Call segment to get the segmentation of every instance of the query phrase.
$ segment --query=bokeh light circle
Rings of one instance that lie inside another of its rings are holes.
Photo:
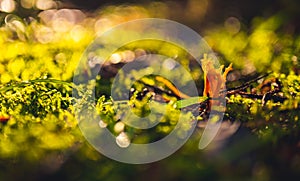
[[[190,73],[185,68],[170,57],[166,57],[161,55],[146,55],[142,50],[138,50],[142,55],[137,61],[131,51],[126,51],[121,54],[113,54],[120,48],[132,42],[136,42],[142,40],[153,40],[167,42],[182,48],[187,52],[201,65],[200,59],[206,54],[210,55],[212,63],[218,67],[219,63],[210,48],[199,34],[187,27],[179,23],[173,21],[162,19],[149,18],[126,22],[107,31],[95,39],[86,50],[81,59],[78,65],[73,81],[75,85],[86,85],[95,80],[102,68],[108,63],[115,64],[119,63],[124,56],[128,57],[125,62],[126,63],[119,71],[113,81],[111,88],[111,98],[116,101],[129,99],[128,93],[131,86],[138,78],[126,83],[120,81],[118,76],[122,70],[122,75],[130,76],[131,70],[151,69],[150,74],[153,74],[168,78],[179,90],[186,93],[191,96],[200,96],[195,83],[191,77],[188,85],[180,86],[180,79],[172,79],[172,74],[188,75]],[[173,131],[168,135],[162,139],[152,143],[144,144],[128,144],[122,141],[129,141],[127,136],[123,131],[116,137],[104,126],[99,127],[99,121],[102,119],[97,115],[96,110],[87,106],[81,106],[80,109],[75,110],[76,115],[81,131],[90,144],[97,150],[104,155],[117,161],[134,164],[143,164],[158,161],[169,156],[177,150],[186,142],[193,132],[196,126],[196,121],[192,121],[181,115]],[[220,127],[220,123],[223,118],[223,112],[213,112],[209,115],[209,119],[199,144],[199,148],[205,148],[212,140]],[[147,118],[140,118],[130,113],[130,107],[124,107],[118,108],[117,112],[126,113],[124,123],[134,128],[147,129],[158,124],[160,120],[148,120],[148,124],[140,124],[139,120],[142,122],[147,122]],[[77,90],[73,90],[73,97],[82,104],[91,105],[95,104],[95,86],[90,89],[90,97],[86,98],[79,96]],[[176,133],[184,131],[180,128],[188,121],[191,127],[185,131],[184,137],[178,137]],[[177,67],[179,69],[169,70],[168,72],[160,71],[165,67],[172,68]],[[146,71],[139,72],[145,72],[138,76],[140,78],[150,73]],[[152,107],[159,106],[154,104],[160,104],[154,102]],[[157,114],[152,109],[150,114]],[[219,101],[225,103],[225,98]],[[127,94],[118,94],[123,91]],[[214,110],[214,104],[211,109]]]

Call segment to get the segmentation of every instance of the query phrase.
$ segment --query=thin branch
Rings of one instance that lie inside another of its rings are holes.
[[[281,96],[275,95],[274,94],[278,92],[277,90],[273,90],[273,91],[268,92],[265,94],[257,94],[249,93],[241,91],[236,91],[228,92],[227,95],[229,95],[238,94],[248,98],[258,99],[262,99],[263,100],[263,104],[268,100],[272,100],[276,102],[284,102],[287,98]]]
[[[230,88],[226,90],[221,90],[220,93],[225,93],[226,91],[227,95],[229,93],[241,91],[245,89],[251,85],[253,83],[259,80],[268,76],[269,74],[270,76],[270,73],[266,73],[266,74],[259,76],[258,77],[247,82],[239,86],[232,88]]]

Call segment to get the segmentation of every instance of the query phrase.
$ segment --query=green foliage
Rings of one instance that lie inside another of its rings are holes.
[[[72,114],[72,99],[69,95],[70,87],[62,81],[55,82],[55,80],[47,79],[36,79],[36,80],[24,82],[12,82],[1,88],[0,95],[0,104],[1,116],[9,117],[9,120],[0,124],[1,134],[1,149],[0,154],[4,157],[8,157],[23,156],[30,160],[32,159],[37,160],[46,155],[43,155],[50,150],[56,150],[67,149],[77,142],[79,137],[78,131],[76,127],[77,124]]]
[[[177,108],[183,108],[194,104],[198,104],[199,102],[203,102],[207,100],[209,98],[205,97],[192,97],[190,98],[185,99],[181,100],[180,100],[176,102]]]
[[[258,135],[264,139],[269,140],[275,141],[280,138],[284,136],[290,135],[294,135],[299,133],[299,115],[299,101],[300,103],[299,94],[299,86],[300,77],[293,74],[287,76],[284,74],[275,74],[269,76],[278,78],[282,85],[282,90],[275,95],[284,95],[286,99],[282,102],[277,101],[271,99],[266,101],[262,99],[256,99],[244,98],[239,95],[236,96],[232,95],[229,100],[227,106],[227,110],[226,115],[231,119],[244,122],[245,125],[253,129]]]
[[[217,51],[225,62],[233,63],[233,68],[242,70],[241,73],[245,75],[255,72],[266,72],[273,71],[273,72],[289,74],[293,66],[299,67],[299,62],[292,60],[300,56],[299,47],[299,37],[294,37],[288,33],[284,33],[281,31],[283,20],[281,14],[267,18],[255,18],[252,24],[251,31],[242,27],[240,31],[232,32],[230,28],[222,27],[218,27],[212,30],[210,29],[207,33],[207,40],[214,50]],[[241,26],[239,24],[234,26]]]
[[[171,90],[165,85],[154,80],[154,76],[143,77],[141,82],[134,83],[135,92],[129,101],[116,101],[102,94],[110,92],[111,80],[100,76],[87,87],[76,86],[71,83],[74,71],[85,48],[97,32],[88,26],[90,21],[94,22],[97,18],[86,18],[87,20],[75,25],[83,30],[74,38],[69,31],[61,32],[53,30],[47,25],[36,20],[27,23],[19,18],[14,16],[15,22],[7,23],[0,28],[0,47],[5,47],[0,50],[0,165],[15,164],[21,164],[22,169],[26,168],[29,163],[33,165],[52,165],[51,159],[60,161],[66,165],[62,169],[60,164],[55,164],[60,171],[54,170],[59,175],[62,171],[67,175],[66,179],[108,179],[115,180],[132,178],[136,177],[135,171],[141,171],[164,175],[168,173],[174,177],[162,176],[171,179],[185,178],[197,179],[200,172],[201,177],[205,179],[217,178],[216,173],[233,176],[222,169],[236,161],[241,165],[241,169],[249,163],[240,156],[258,148],[247,145],[247,141],[263,149],[281,144],[286,137],[298,141],[299,136],[300,80],[299,72],[300,68],[299,60],[300,54],[300,37],[295,35],[282,32],[281,25],[283,21],[281,14],[266,19],[262,18],[254,18],[251,27],[243,27],[238,31],[222,27],[209,28],[204,36],[208,42],[217,53],[223,64],[233,63],[235,71],[229,75],[228,85],[240,85],[249,80],[250,75],[271,72],[265,80],[276,79],[281,85],[278,91],[271,83],[269,87],[272,94],[261,89],[262,79],[253,83],[243,92],[259,97],[249,97],[238,93],[227,96],[227,103],[224,121],[241,122],[241,127],[251,129],[251,137],[237,144],[218,153],[225,158],[216,158],[216,163],[222,166],[216,166],[208,161],[206,153],[196,149],[202,129],[197,128],[196,132],[186,146],[173,157],[162,161],[157,170],[151,172],[152,168],[147,165],[143,167],[131,167],[127,165],[119,165],[103,157],[87,143],[81,134],[74,116],[74,110],[83,106],[96,109],[101,118],[101,124],[106,127],[116,136],[122,132],[127,132],[132,143],[146,143],[153,142],[162,138],[169,134],[177,123],[179,115],[183,109],[200,102],[204,102],[209,98],[203,97],[194,97],[180,100],[174,96],[167,94]],[[199,68],[194,67],[187,52],[175,45],[162,42],[155,42],[148,40],[143,42],[134,42],[119,49],[116,53],[128,51],[142,50],[146,53],[156,53],[175,58],[179,62],[189,71],[196,80],[199,87],[203,87],[202,72]],[[153,116],[163,116],[158,125],[148,130],[135,129],[122,123],[123,113],[118,111],[122,107],[128,107],[137,115],[142,117],[151,114],[149,104],[159,102],[153,107],[159,114]],[[197,120],[200,126],[206,121],[205,113],[194,117],[195,109],[186,109],[183,115],[188,121],[181,126],[185,130],[190,129],[190,121]],[[162,92],[158,98],[149,92],[139,97],[146,84],[151,87],[158,87]],[[96,87],[96,100],[88,105],[82,104],[91,100],[91,93],[90,88]],[[71,97],[72,89],[78,90],[78,95],[83,98],[81,103]],[[182,84],[186,83],[188,77],[178,73],[174,78],[182,80]],[[128,77],[121,75],[120,82],[125,82]],[[179,138],[185,138],[184,132],[177,134]],[[166,115],[159,112],[162,108],[166,108]],[[160,103],[164,98],[170,100],[168,103]],[[258,164],[258,168],[266,169],[263,164]],[[270,154],[259,151],[264,157]],[[137,72],[131,72],[132,77],[137,76]],[[236,149],[244,146],[248,146],[244,150]],[[182,169],[184,173],[172,173]],[[239,168],[231,168],[247,173]],[[117,24],[122,21],[116,20]],[[57,158],[63,157],[62,161]]]

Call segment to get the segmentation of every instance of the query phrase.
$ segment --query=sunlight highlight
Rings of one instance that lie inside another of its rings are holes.
[[[16,6],[15,1],[11,0],[0,0],[0,11],[2,11],[8,13],[13,12],[15,10]]]

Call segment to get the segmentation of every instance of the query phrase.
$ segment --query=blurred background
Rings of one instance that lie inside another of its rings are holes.
[[[242,1],[236,0],[130,0],[126,1],[120,0],[60,0],[0,0],[0,76],[1,85],[8,84],[14,81],[32,80],[45,75],[55,79],[70,82],[79,59],[85,49],[93,39],[115,25],[135,19],[153,17],[171,19],[190,27],[202,36],[216,53],[222,64],[233,63],[234,70],[228,77],[229,87],[234,87],[258,75],[268,72],[287,75],[292,74],[299,82],[300,30],[300,0],[246,0]],[[26,112],[11,116],[11,120],[6,123],[1,122],[0,151],[0,180],[146,180],[298,180],[300,173],[300,165],[299,116],[298,102],[292,113],[294,123],[288,127],[271,123],[266,126],[267,116],[273,114],[273,111],[262,109],[263,114],[250,115],[252,123],[223,125],[227,132],[219,135],[219,139],[209,148],[203,151],[195,148],[201,131],[196,131],[194,139],[189,140],[185,146],[169,157],[156,163],[141,165],[130,165],[117,162],[104,157],[96,151],[84,140],[71,115],[65,112],[60,116],[49,114],[43,117]],[[26,123],[28,122],[44,122],[48,129]],[[72,120],[66,126],[56,125],[67,120]],[[2,95],[2,113],[7,102]],[[237,112],[238,107],[232,107],[232,112]],[[22,99],[17,95],[13,95],[17,100]],[[243,122],[244,117],[240,116],[239,121]],[[295,87],[300,85],[295,82]]]

